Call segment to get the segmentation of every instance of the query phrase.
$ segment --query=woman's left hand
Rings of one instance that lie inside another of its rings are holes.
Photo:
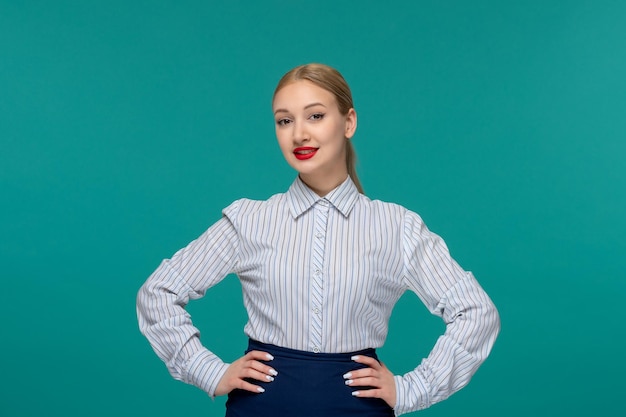
[[[355,391],[352,394],[358,397],[382,398],[390,407],[394,408],[396,400],[396,387],[393,373],[381,362],[373,358],[362,355],[358,355],[352,358],[354,361],[368,366],[368,367],[349,372],[344,375],[346,385],[353,387],[365,386],[372,387],[367,389]]]

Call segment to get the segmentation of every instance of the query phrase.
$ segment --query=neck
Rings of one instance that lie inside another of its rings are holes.
[[[321,197],[325,196],[345,181],[348,177],[348,173],[346,171],[345,175],[339,176],[334,176],[330,178],[325,178],[313,177],[300,174],[300,179],[310,188],[318,195]]]

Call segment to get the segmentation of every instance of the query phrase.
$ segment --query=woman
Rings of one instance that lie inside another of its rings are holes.
[[[237,200],[223,211],[223,217],[196,240],[162,263],[144,284],[138,295],[138,316],[141,329],[174,377],[199,387],[212,396],[228,395],[226,416],[391,416],[426,408],[464,387],[489,353],[499,330],[498,311],[471,273],[463,271],[450,256],[443,240],[428,230],[418,215],[398,205],[365,198],[354,168],[354,152],[350,141],[356,131],[357,119],[348,85],[337,71],[325,65],[311,64],[294,68],[282,77],[274,93],[273,108],[278,142],[286,160],[299,174],[286,193],[274,195],[268,201]],[[228,365],[201,344],[198,332],[184,308],[190,299],[196,299],[230,273],[236,273],[240,279],[249,320],[244,329],[250,340],[246,354]],[[444,318],[446,329],[429,354],[414,370],[402,376],[393,374],[377,357],[374,349],[383,345],[387,334],[389,317],[395,304],[405,290],[413,290],[432,313]]]

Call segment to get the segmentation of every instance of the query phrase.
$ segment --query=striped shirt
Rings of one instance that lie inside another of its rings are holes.
[[[426,408],[465,386],[478,367],[487,357],[499,330],[499,316],[493,304],[471,273],[462,270],[451,257],[443,240],[428,230],[418,215],[398,205],[370,199],[358,192],[349,178],[322,199],[297,178],[286,193],[275,195],[265,201],[239,199],[223,210],[223,217],[197,239],[163,262],[140,289],[137,301],[140,328],[174,377],[197,386],[212,395],[228,365],[201,344],[198,332],[184,308],[190,299],[197,299],[230,273],[235,273],[241,281],[245,307],[249,318],[244,330],[249,337],[262,342],[299,350],[334,353],[381,347],[387,335],[389,318],[395,304],[406,290],[412,290],[432,313],[443,318],[447,327],[429,355],[412,372],[395,377],[397,396],[395,411],[397,415]]]

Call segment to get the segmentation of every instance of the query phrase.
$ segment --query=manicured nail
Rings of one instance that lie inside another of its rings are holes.
[[[275,358],[270,354],[266,354],[267,359],[269,360],[273,360]]]
[[[265,392],[265,391],[262,387],[258,387],[257,390],[260,394],[261,393]]]
[[[271,382],[272,381],[274,381],[274,377],[270,376],[271,375],[266,375],[266,379]]]
[[[272,369],[270,369],[269,372],[272,376],[277,376],[278,374],[278,372],[276,370]]]
[[[353,357],[352,355],[351,360],[354,360],[355,361],[359,359],[359,356],[357,355],[354,356]]]
[[[353,391],[352,394],[352,396],[359,396],[360,394],[360,392],[358,391]]]
[[[345,385],[349,385],[354,381],[350,379],[349,379],[345,381]]]
[[[351,378],[352,374],[353,373],[349,372],[343,375],[344,380],[345,379]]]

